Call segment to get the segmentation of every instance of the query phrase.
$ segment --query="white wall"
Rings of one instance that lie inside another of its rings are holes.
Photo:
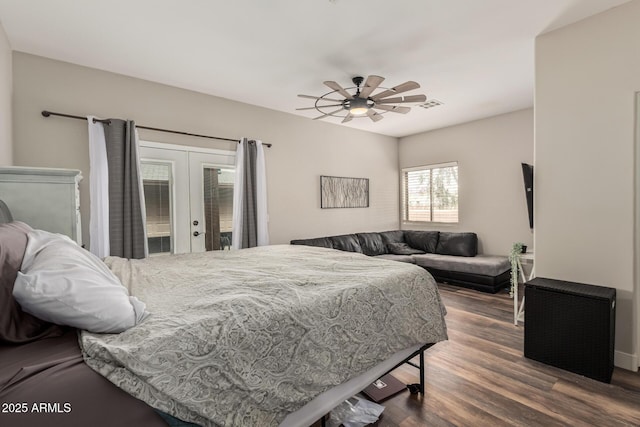
[[[70,114],[133,119],[141,125],[233,138],[245,136],[274,144],[267,152],[267,167],[271,242],[286,243],[292,239],[362,231],[375,231],[398,228],[398,160],[397,139],[327,123],[129,77],[22,53],[13,52],[14,90],[14,164],[19,165],[71,168],[81,169],[85,178],[81,184],[81,210],[83,218],[83,235],[88,236],[88,191],[89,167],[86,122],[56,117],[44,118],[39,114],[43,109]],[[358,209],[320,209],[320,174],[370,178],[370,207]],[[140,139],[235,150],[235,143],[140,130]]]
[[[536,41],[535,134],[535,214],[537,223],[535,237],[537,275],[617,288],[616,361],[617,366],[633,368],[638,366],[638,319],[634,313],[634,292],[638,292],[638,278],[635,272],[634,221],[635,217],[634,202],[638,189],[634,189],[634,173],[640,165],[634,163],[634,93],[640,89],[640,1],[635,1],[538,37]]]
[[[533,109],[528,109],[411,136],[400,139],[399,156],[401,168],[457,161],[459,168],[459,223],[455,225],[436,224],[429,226],[419,226],[412,223],[402,226],[408,229],[436,229],[446,231],[472,231],[478,234],[481,253],[507,255],[514,242],[523,242],[532,248],[533,236],[529,226],[521,163],[533,164]]]
[[[0,23],[0,166],[11,166],[13,161],[12,148],[12,107],[11,103],[12,99],[12,59],[11,48],[3,27]]]

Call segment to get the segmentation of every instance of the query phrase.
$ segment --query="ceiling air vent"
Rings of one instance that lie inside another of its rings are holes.
[[[419,107],[421,107],[427,109],[439,106],[444,104],[444,103],[438,100],[433,98],[424,103],[419,105]]]

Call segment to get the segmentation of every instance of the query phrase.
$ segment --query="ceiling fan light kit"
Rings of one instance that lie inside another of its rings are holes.
[[[383,77],[371,75],[365,81],[363,77],[357,76],[351,80],[355,86],[346,89],[334,81],[325,81],[324,84],[333,90],[321,96],[297,95],[303,98],[315,99],[315,103],[313,107],[298,108],[297,110],[318,110],[322,115],[314,118],[314,120],[330,117],[343,118],[342,123],[347,122],[354,118],[367,117],[375,122],[383,119],[382,113],[391,112],[405,114],[411,111],[411,107],[392,104],[417,103],[426,101],[426,95],[397,96],[397,95],[421,87],[417,82],[409,81],[391,88],[383,88],[379,85],[384,81]],[[377,89],[384,89],[380,93],[374,94]],[[345,99],[336,99],[338,94]],[[355,93],[350,93],[349,90],[353,91],[355,88]]]
[[[348,108],[349,113],[353,115],[362,115],[366,114],[369,109],[373,107],[374,103],[363,98],[358,97],[354,97],[354,98],[350,100],[346,100],[346,108]]]

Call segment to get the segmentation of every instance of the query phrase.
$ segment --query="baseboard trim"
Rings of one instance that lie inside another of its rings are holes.
[[[630,354],[618,351],[614,351],[614,366],[635,372],[638,372],[639,362],[638,355],[634,354]]]

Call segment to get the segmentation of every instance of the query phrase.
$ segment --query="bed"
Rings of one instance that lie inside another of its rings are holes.
[[[427,346],[447,339],[443,305],[432,277],[420,267],[322,248],[277,245],[237,251],[155,257],[144,260],[127,260],[108,256],[104,262],[128,293],[146,304],[146,317],[120,333],[96,333],[42,322],[28,336],[0,345],[0,425],[130,425],[159,426],[182,422],[205,426],[307,426],[319,419],[332,408],[413,355],[421,354]],[[7,265],[6,248],[0,249],[0,263]],[[2,288],[9,288],[4,271]],[[4,290],[2,299],[11,298]]]

